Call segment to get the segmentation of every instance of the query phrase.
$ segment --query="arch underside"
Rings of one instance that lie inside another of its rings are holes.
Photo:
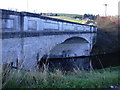
[[[70,38],[64,41],[64,42],[57,45],[51,50],[49,56],[50,58],[61,57],[70,57],[81,56],[85,56],[89,54],[88,50],[89,52],[89,44],[85,39],[78,37],[73,37],[71,38]]]

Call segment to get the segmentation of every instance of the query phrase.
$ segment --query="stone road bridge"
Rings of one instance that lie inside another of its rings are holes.
[[[96,36],[97,28],[94,26],[86,25],[78,23],[62,20],[48,17],[42,16],[41,16],[38,14],[31,13],[25,12],[19,12],[7,10],[0,9],[0,23],[2,23],[0,28],[2,32],[2,38],[1,36],[2,42],[2,63],[5,64],[11,64],[12,67],[21,68],[25,69],[30,70],[36,69],[37,65],[37,64],[40,60],[46,56],[49,56],[50,58],[61,57],[65,57],[84,56],[89,56],[93,46],[96,40]],[[80,66],[82,62],[79,61],[78,63]]]

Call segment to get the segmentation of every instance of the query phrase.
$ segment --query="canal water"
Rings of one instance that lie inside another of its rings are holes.
[[[74,57],[60,58],[56,57],[58,58],[47,58],[47,56],[46,56],[43,58],[42,59],[40,63],[39,61],[39,67],[41,68],[43,65],[44,64],[48,65],[50,70],[57,69],[68,71],[75,70],[75,69],[82,70],[98,69],[109,67],[115,66],[119,66],[120,65],[119,60],[119,58],[120,52],[112,52],[114,53],[99,54],[87,56]]]
[[[120,64],[120,51],[116,52],[115,52],[104,54],[99,54],[92,57],[91,56],[92,64],[93,68],[95,69],[99,69],[113,66],[119,66]]]

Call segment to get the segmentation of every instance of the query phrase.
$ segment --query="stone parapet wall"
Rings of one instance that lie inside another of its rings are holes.
[[[2,28],[1,26],[2,32],[33,32],[48,31],[72,31],[87,32],[96,32],[97,30],[98,29],[94,26],[87,25],[73,22],[57,19],[43,16],[42,16],[39,14],[30,13],[26,12],[19,12],[7,10],[4,10],[0,9],[1,12],[2,10],[2,17],[0,17],[0,18],[2,22]]]

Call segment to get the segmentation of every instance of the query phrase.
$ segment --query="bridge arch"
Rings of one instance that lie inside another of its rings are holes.
[[[89,42],[85,39],[81,37],[78,37],[74,36],[69,38],[68,38],[61,43],[58,44],[51,49],[49,55],[44,55],[41,60],[39,64],[42,65],[42,63],[47,63],[47,61],[48,59],[46,58],[61,58],[71,57],[84,56],[88,56],[90,53],[90,49],[91,51],[90,47]],[[89,59],[82,59],[80,60],[71,60],[73,61],[69,60],[65,60],[65,62],[64,61],[61,61],[65,63],[64,64],[65,65],[61,64],[63,65],[62,68],[65,68],[63,67],[67,68],[68,71],[69,69],[75,67],[73,68],[78,68],[79,66],[79,69],[86,68],[88,68],[89,67],[89,61],[90,63]],[[55,60],[51,61],[54,62],[53,61],[55,62],[54,66],[55,64],[55,67],[57,67],[61,68],[61,66],[59,66],[59,62],[60,63],[62,62],[60,61],[57,60],[57,59]],[[77,63],[75,64],[73,66],[73,63]],[[52,62],[50,61],[48,61],[48,62]],[[87,63],[88,63],[88,64],[84,64]],[[53,65],[52,67],[54,67]]]

